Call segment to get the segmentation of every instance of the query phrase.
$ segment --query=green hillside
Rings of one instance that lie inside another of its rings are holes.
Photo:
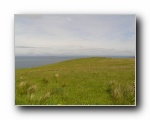
[[[66,61],[33,68],[16,69],[15,74],[15,104],[18,105],[135,105],[135,58],[110,58],[92,57],[90,58],[83,58],[71,60]]]

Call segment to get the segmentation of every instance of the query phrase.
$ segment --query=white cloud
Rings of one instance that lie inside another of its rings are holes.
[[[27,48],[26,49],[20,48],[20,49],[16,47],[16,54],[63,54],[70,55],[74,54],[81,55],[93,55],[91,54],[98,55],[134,55],[135,49],[135,17],[131,15],[93,15],[15,15],[15,46],[38,47],[33,49]],[[82,45],[82,50],[81,48]]]

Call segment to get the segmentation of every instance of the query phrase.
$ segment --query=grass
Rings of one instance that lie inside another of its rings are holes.
[[[16,79],[15,84],[15,104],[18,105],[135,105],[135,58],[110,58],[92,57],[90,58],[83,58],[71,60],[66,61],[33,68],[16,69],[15,75]]]

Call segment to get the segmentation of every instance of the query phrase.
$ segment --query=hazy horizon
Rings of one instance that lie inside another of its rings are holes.
[[[58,15],[54,15],[15,15],[15,56],[135,56],[136,42],[136,33],[135,29],[136,25],[135,15],[100,15],[96,14],[86,15],[79,14],[71,15],[66,14]]]
[[[30,54],[25,55],[21,54],[17,54],[17,55],[14,56],[17,57],[24,57],[25,56],[34,57],[38,56],[36,57],[135,57],[135,55],[50,55],[46,54],[46,55],[41,54],[37,55],[31,55],[33,54],[29,55]]]

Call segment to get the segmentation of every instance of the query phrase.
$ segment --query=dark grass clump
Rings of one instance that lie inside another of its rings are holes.
[[[134,86],[127,84],[122,84],[114,80],[112,81],[110,81],[108,87],[107,91],[109,94],[111,98],[111,101],[112,99],[114,105],[122,105],[127,104],[131,105],[136,103],[134,103],[135,101],[135,99]]]

